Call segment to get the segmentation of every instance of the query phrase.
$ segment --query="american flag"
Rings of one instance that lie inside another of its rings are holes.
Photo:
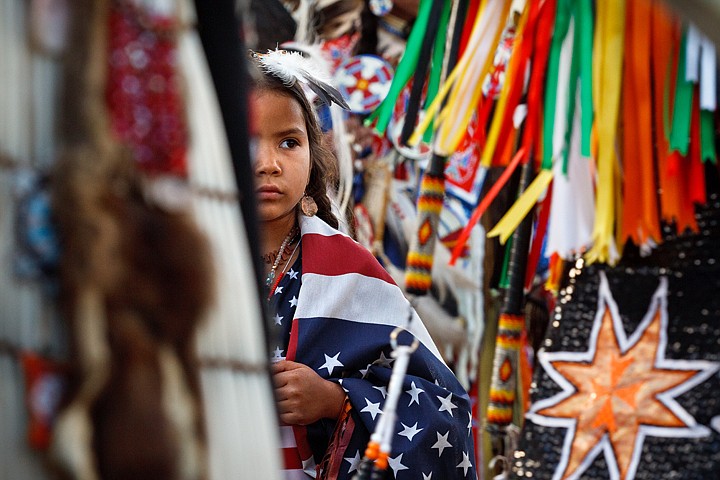
[[[445,363],[423,324],[399,288],[370,252],[347,236],[333,229],[318,218],[301,216],[302,248],[302,282],[290,336],[287,359],[307,364],[324,378],[339,382],[345,390],[353,407],[351,413],[355,428],[344,452],[338,478],[352,478],[362,457],[370,435],[383,410],[393,363],[390,334],[398,326],[404,327],[421,342],[411,357],[398,405],[397,421],[389,463],[392,476],[397,479],[431,479],[476,478],[470,402],[468,395]],[[294,429],[301,455],[306,460],[312,450],[314,426]]]

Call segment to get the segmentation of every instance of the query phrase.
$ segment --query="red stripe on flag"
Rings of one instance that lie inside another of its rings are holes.
[[[286,360],[291,361],[295,361],[296,356],[297,352],[298,336],[298,322],[292,321],[290,335],[286,357]]]
[[[297,448],[301,459],[304,458],[307,460],[312,459],[313,453],[307,438],[307,431],[306,426],[298,425],[293,425],[293,430],[297,444]],[[299,468],[303,468],[302,466]]]
[[[285,470],[293,470],[298,469],[302,471],[303,467],[299,451],[295,446],[290,448],[283,448],[282,451],[284,466]]]
[[[391,277],[370,252],[356,243],[351,239],[342,235],[336,235],[328,237],[321,234],[304,234],[302,239],[303,245],[303,274],[310,273],[332,276],[355,273],[383,280],[394,285],[396,284]]]

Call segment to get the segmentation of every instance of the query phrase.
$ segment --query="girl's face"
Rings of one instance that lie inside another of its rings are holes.
[[[256,195],[260,220],[266,222],[282,219],[295,215],[295,208],[302,197],[309,179],[311,161],[307,128],[301,105],[291,97],[270,91],[259,91],[250,96],[250,106],[253,117],[252,126],[255,139],[254,164]]]

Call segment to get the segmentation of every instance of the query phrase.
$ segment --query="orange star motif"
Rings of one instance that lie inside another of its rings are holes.
[[[612,479],[632,480],[639,463],[643,442],[646,435],[669,437],[699,437],[709,434],[708,428],[697,424],[694,418],[675,401],[674,397],[696,386],[718,370],[718,365],[713,362],[664,359],[667,340],[667,309],[666,302],[667,280],[663,277],[644,319],[630,338],[626,337],[620,317],[605,276],[601,274],[599,307],[595,318],[588,352],[540,352],[538,359],[551,377],[563,388],[562,392],[533,406],[527,416],[537,424],[568,427],[560,463],[553,479],[578,478],[602,450],[605,455]]]

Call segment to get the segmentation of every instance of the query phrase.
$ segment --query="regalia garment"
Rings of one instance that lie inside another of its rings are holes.
[[[389,464],[395,479],[436,478],[476,478],[469,397],[452,372],[445,364],[424,326],[397,285],[369,252],[347,236],[330,227],[318,218],[301,216],[302,250],[302,286],[296,299],[286,299],[296,304],[286,358],[310,366],[324,378],[338,382],[345,390],[352,408],[343,430],[347,435],[332,442],[327,470],[328,478],[352,478],[383,407],[392,370],[390,334],[398,326],[406,327],[420,342],[419,348],[412,354],[398,405],[398,417]],[[314,472],[314,465],[320,463],[336,428],[335,422],[322,420],[306,427],[294,427],[298,448],[307,472]]]
[[[664,243],[647,258],[627,249],[616,268],[583,265],[579,260],[570,272],[570,281],[560,295],[560,303],[538,357],[532,400],[513,468],[515,478],[558,479],[579,479],[646,480],[662,478],[695,479],[717,478],[720,467],[720,360],[718,319],[720,315],[720,267],[717,261],[720,254],[720,205],[715,194],[712,207],[703,207],[697,216],[699,232],[677,235],[666,227]]]

